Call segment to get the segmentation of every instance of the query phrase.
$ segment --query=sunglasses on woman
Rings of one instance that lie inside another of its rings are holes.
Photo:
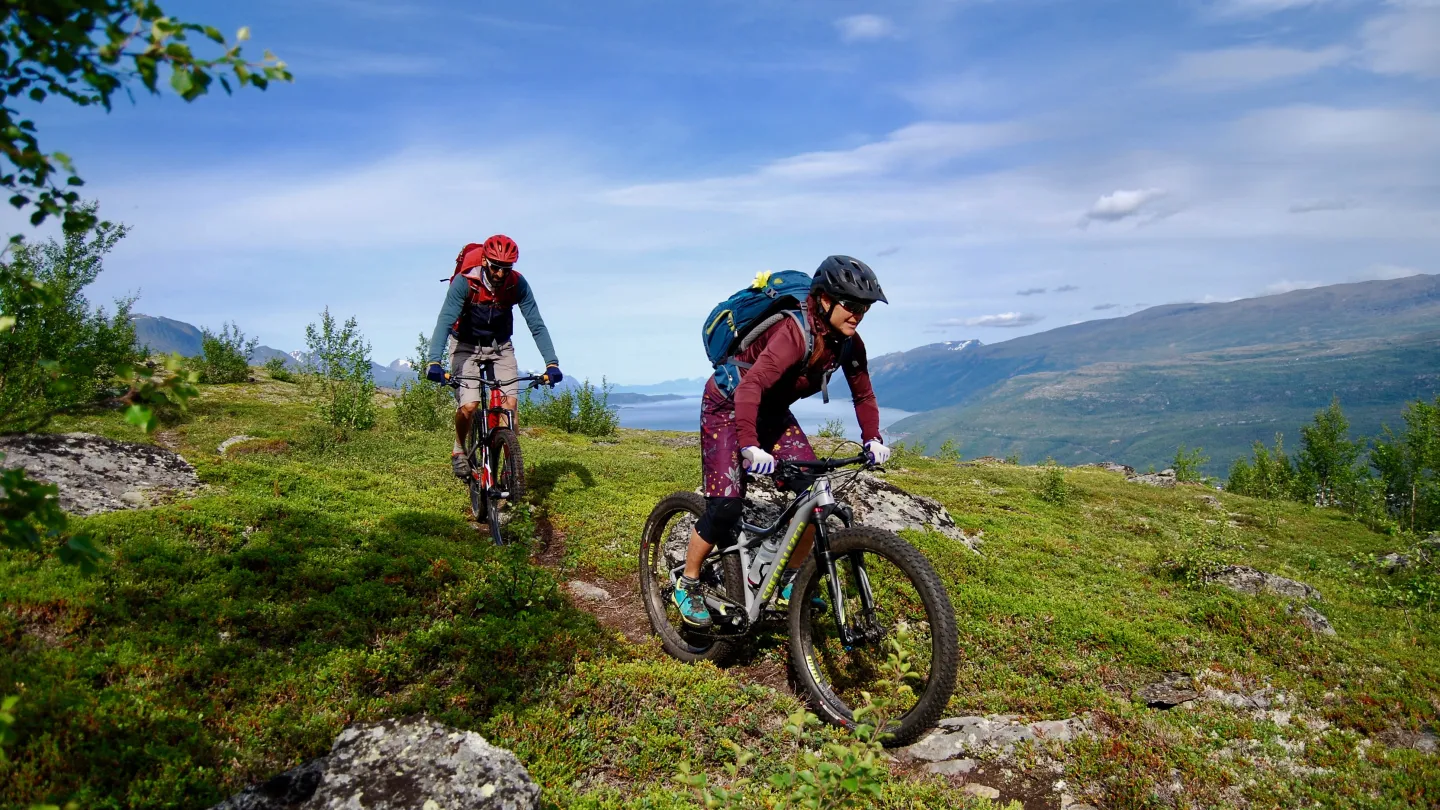
[[[845,299],[837,299],[836,303],[843,308],[852,314],[858,316],[862,316],[872,307],[872,302],[861,302]]]

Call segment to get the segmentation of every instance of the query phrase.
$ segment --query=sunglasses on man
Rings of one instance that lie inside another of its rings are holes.
[[[486,267],[490,270],[502,274],[509,271],[513,268],[513,264],[503,264],[486,260]]]

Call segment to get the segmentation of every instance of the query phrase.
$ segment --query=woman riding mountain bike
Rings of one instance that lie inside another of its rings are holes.
[[[752,286],[717,306],[705,323],[706,349],[718,371],[706,385],[701,418],[704,497],[681,491],[662,499],[648,517],[639,548],[640,592],[652,626],[666,652],[680,660],[725,662],[761,626],[778,618],[786,623],[791,674],[823,720],[851,728],[858,722],[856,712],[874,691],[892,689],[895,714],[882,730],[886,745],[906,745],[934,726],[953,693],[959,653],[953,608],[940,576],[917,549],[892,532],[855,524],[853,508],[839,500],[861,472],[886,461],[891,453],[880,440],[878,407],[868,377],[865,348],[855,330],[873,302],[886,300],[871,268],[849,256],[830,256],[810,279],[799,273],[761,274]],[[827,389],[828,376],[842,368],[850,386],[864,444],[854,457],[818,460],[789,407],[798,399]],[[748,522],[742,512],[749,475],[775,476],[777,488],[796,494],[770,526]],[[883,682],[891,657],[905,662],[898,682]]]
[[[795,318],[780,318],[734,357],[738,367],[745,370],[731,397],[722,392],[714,377],[707,382],[702,400],[701,425],[703,488],[707,506],[690,536],[685,569],[671,597],[684,622],[696,628],[709,628],[713,619],[704,599],[699,579],[703,562],[714,548],[731,546],[736,540],[745,492],[745,471],[761,476],[774,473],[778,457],[781,461],[815,461],[814,452],[789,407],[796,401],[821,391],[832,372],[841,368],[849,384],[866,454],[876,464],[884,464],[891,452],[881,441],[878,408],[869,378],[864,344],[856,329],[874,302],[888,302],[872,269],[862,261],[839,254],[826,258],[816,271],[800,313],[804,326]],[[807,557],[813,538],[813,528],[807,530],[796,548],[780,592],[781,603],[788,601],[794,573]]]

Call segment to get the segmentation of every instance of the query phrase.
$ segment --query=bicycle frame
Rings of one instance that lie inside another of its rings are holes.
[[[856,633],[846,620],[844,602],[835,558],[831,552],[826,518],[836,513],[847,526],[851,523],[850,508],[835,501],[829,478],[821,475],[791,503],[771,527],[762,527],[741,521],[744,540],[711,555],[739,554],[741,571],[748,572],[757,550],[767,539],[784,529],[784,544],[759,586],[751,586],[746,576],[745,587],[747,627],[753,627],[775,591],[800,539],[808,527],[814,525],[815,535],[811,552],[826,575],[840,639],[847,648],[870,638],[867,632]],[[855,577],[867,626],[874,626],[874,599],[862,559],[852,556],[849,561]],[[683,573],[684,563],[671,569],[672,584]]]

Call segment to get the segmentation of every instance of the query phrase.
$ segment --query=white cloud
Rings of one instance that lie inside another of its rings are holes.
[[[1283,279],[1279,281],[1266,286],[1260,295],[1273,295],[1282,294],[1298,290],[1307,289],[1323,286],[1329,282],[1309,281],[1292,281]]]
[[[1228,16],[1261,16],[1292,9],[1324,4],[1333,0],[1216,0],[1211,6],[1212,10],[1220,14]]]
[[[834,23],[843,41],[849,42],[887,38],[895,36],[896,32],[894,25],[888,18],[873,14],[860,14],[840,18]]]
[[[1349,49],[1338,46],[1309,51],[1295,49],[1258,46],[1188,53],[1181,55],[1173,69],[1160,80],[1166,84],[1202,90],[1220,90],[1295,78],[1343,63],[1350,57]]]
[[[1432,78],[1440,76],[1440,2],[1426,5],[1409,5],[1396,12],[1383,15],[1368,22],[1361,31],[1368,67],[1379,73],[1397,75],[1413,75]]]
[[[1237,123],[1236,133],[1250,146],[1292,158],[1314,159],[1315,153],[1347,153],[1366,157],[1405,161],[1413,160],[1417,155],[1434,155],[1440,151],[1440,113],[1419,109],[1393,108],[1340,108],[1311,105],[1296,105],[1261,111],[1247,116]]]
[[[1150,205],[1164,197],[1166,192],[1157,188],[1118,190],[1099,198],[1082,217],[1082,224],[1092,221],[1115,222],[1139,215]]]
[[[1008,312],[961,319],[948,319],[937,323],[942,326],[1013,328],[1029,326],[1043,319],[1041,315],[1031,313]]]

